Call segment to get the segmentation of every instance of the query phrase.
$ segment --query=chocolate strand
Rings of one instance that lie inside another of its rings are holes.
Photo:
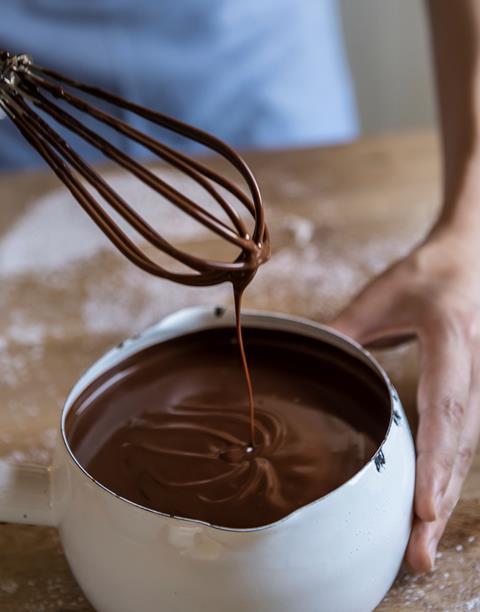
[[[22,70],[28,70],[45,75],[95,97],[99,98],[125,109],[167,129],[197,142],[214,151],[229,161],[240,172],[247,184],[252,195],[257,223],[253,236],[253,241],[260,243],[264,234],[265,226],[263,206],[259,188],[257,183],[250,169],[240,155],[223,142],[212,135],[166,115],[126,100],[116,95],[97,87],[81,83],[57,72],[34,64],[29,64],[28,68],[22,65]],[[61,96],[68,100],[69,93],[62,90]]]

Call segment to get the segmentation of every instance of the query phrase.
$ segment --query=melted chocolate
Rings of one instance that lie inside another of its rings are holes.
[[[272,523],[335,489],[355,474],[374,454],[385,435],[390,416],[389,396],[382,381],[363,363],[326,344],[286,332],[248,328],[244,330],[252,364],[252,379],[256,392],[255,447],[251,446],[250,420],[245,406],[245,383],[239,363],[238,344],[234,330],[227,328],[194,333],[153,346],[125,360],[91,384],[80,396],[70,411],[66,423],[66,435],[72,450],[80,463],[95,479],[114,492],[143,506],[169,514],[233,528],[252,528]]]

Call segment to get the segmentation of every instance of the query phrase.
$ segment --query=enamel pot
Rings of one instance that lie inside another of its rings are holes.
[[[244,326],[282,330],[310,337],[336,347],[367,365],[379,380],[389,398],[387,425],[384,438],[375,455],[359,472],[337,489],[273,524],[252,529],[228,529],[168,516],[149,510],[117,496],[92,479],[76,460],[65,437],[65,419],[76,398],[97,377],[134,353],[154,344],[194,331],[233,325],[233,313],[220,308],[195,307],[178,312],[106,353],[77,382],[67,399],[60,420],[54,462],[50,468],[27,465],[11,466],[0,462],[0,521],[57,526],[71,570],[89,600],[98,612],[244,612],[359,612],[372,610],[381,600],[391,585],[401,564],[411,529],[415,466],[414,446],[406,418],[397,394],[384,371],[368,352],[348,338],[324,326],[299,318],[271,313],[246,311],[241,315]]]

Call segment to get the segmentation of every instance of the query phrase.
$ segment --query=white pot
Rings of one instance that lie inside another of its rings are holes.
[[[277,314],[246,311],[241,318],[245,326],[284,330],[311,337],[339,348],[367,364],[383,382],[390,395],[390,423],[383,442],[375,457],[347,482],[331,493],[271,525],[247,530],[219,528],[193,521],[172,518],[120,498],[92,479],[75,460],[65,439],[64,426],[66,415],[77,397],[95,378],[128,356],[146,347],[188,332],[233,324],[233,314],[224,310],[199,307],[180,311],[107,353],[82,376],[71,392],[63,410],[53,466],[49,469],[32,466],[10,466],[0,462],[0,520],[14,522],[57,526],[71,568],[86,596],[98,612],[281,612],[359,612],[372,610],[382,599],[396,576],[408,541],[411,525],[415,464],[414,447],[406,418],[396,392],[382,369],[365,350],[349,339],[325,327],[307,320]]]

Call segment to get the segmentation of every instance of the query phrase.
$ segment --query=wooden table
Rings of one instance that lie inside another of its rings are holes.
[[[177,287],[143,274],[121,259],[51,175],[43,174],[0,174],[0,456],[13,461],[50,461],[59,414],[66,393],[83,370],[109,346],[186,304],[230,302],[229,289],[200,290]],[[410,249],[422,237],[437,212],[439,170],[434,136],[427,134],[414,134],[365,140],[343,147],[254,154],[247,156],[263,188],[276,255],[259,274],[245,301],[247,306],[285,311],[324,321],[342,307],[368,278]],[[480,456],[478,455],[440,549],[436,572],[417,580],[403,573],[379,610],[480,610]],[[0,611],[91,611],[69,571],[54,529],[25,526],[0,525]],[[413,344],[377,354],[392,376],[414,424],[414,400],[418,366],[417,347]],[[165,206],[156,206],[153,216],[169,235],[176,235],[178,242],[214,253],[218,245],[202,233],[168,215]],[[144,201],[138,188],[122,176],[114,176],[114,183],[137,201]]]

